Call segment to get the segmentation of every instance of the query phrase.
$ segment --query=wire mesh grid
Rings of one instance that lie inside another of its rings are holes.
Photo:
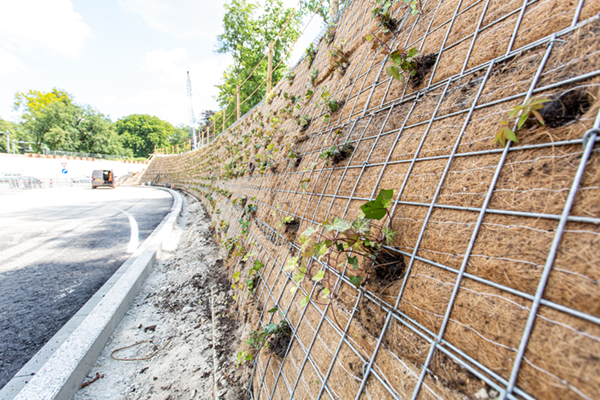
[[[415,17],[399,4],[395,8],[398,31],[386,38],[392,47],[416,47],[436,60],[420,85],[400,85],[385,73],[388,57],[372,51],[362,38],[372,31],[384,37],[370,15],[370,2],[357,0],[347,7],[338,23],[333,44],[322,38],[313,64],[299,63],[293,83],[281,83],[275,90],[282,92],[272,104],[262,105],[209,148],[178,156],[155,157],[145,174],[200,195],[222,227],[216,229],[223,242],[241,236],[243,209],[230,200],[244,196],[259,208],[243,242],[250,255],[264,264],[252,294],[236,289],[238,320],[257,329],[285,318],[291,330],[291,341],[282,357],[262,351],[253,359],[251,398],[411,399],[448,398],[599,398],[600,316],[598,282],[600,275],[599,147],[600,117],[597,98],[600,69],[596,33],[600,30],[598,2],[557,3],[550,1],[426,1],[421,14]],[[292,294],[293,277],[284,267],[288,258],[299,254],[300,244],[276,225],[281,216],[292,216],[300,223],[299,232],[333,217],[354,218],[361,204],[374,198],[380,189],[395,189],[391,224],[399,236],[387,249],[403,258],[406,270],[393,281],[382,283],[370,277],[357,289],[346,266],[332,266],[314,259],[310,262],[335,277],[331,302],[322,300],[322,285],[308,282]],[[534,97],[564,98],[577,93],[580,113],[568,123],[545,127],[531,127],[518,143],[502,147],[493,145],[493,134],[509,109]],[[298,166],[281,156],[273,156],[276,168],[265,168],[262,174],[249,165],[241,176],[223,180],[224,163],[236,158],[231,146],[247,135],[247,153],[259,154],[260,141],[252,132],[272,122],[277,110],[283,123],[273,129],[272,140],[278,147],[290,142],[302,158]],[[316,92],[325,88],[344,106],[328,118],[315,94],[287,119],[280,116],[287,103],[283,91],[303,96],[309,88]],[[337,164],[327,165],[318,157],[340,135],[355,146],[353,153]],[[342,43],[351,60],[345,73],[332,70],[327,49]],[[229,273],[248,273],[249,263],[233,257],[229,261]],[[301,132],[295,117],[309,116],[309,128]],[[310,77],[311,70],[320,70],[313,88]],[[311,302],[301,308],[299,300],[307,295]],[[276,306],[282,314],[266,312]]]

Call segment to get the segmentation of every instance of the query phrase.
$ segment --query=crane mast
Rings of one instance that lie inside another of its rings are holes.
[[[197,145],[197,141],[195,129],[196,122],[195,115],[193,110],[192,91],[191,81],[189,71],[187,71],[187,95],[189,98],[189,106],[190,124],[190,128],[191,144],[192,150],[196,149]]]

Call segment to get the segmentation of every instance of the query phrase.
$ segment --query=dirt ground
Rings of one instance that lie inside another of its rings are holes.
[[[248,373],[242,378],[242,371],[235,368],[235,348],[239,343],[241,330],[235,321],[235,316],[228,313],[231,295],[227,279],[221,275],[222,259],[209,231],[210,218],[199,201],[184,193],[184,204],[181,216],[167,246],[167,250],[162,252],[132,305],[116,329],[88,375],[87,383],[97,376],[101,377],[78,391],[73,398],[78,400],[117,399],[240,399],[247,397]],[[129,362],[114,359],[138,359]]]

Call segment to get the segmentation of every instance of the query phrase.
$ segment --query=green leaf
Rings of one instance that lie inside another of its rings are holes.
[[[316,256],[318,260],[319,259],[324,256],[327,252],[327,248],[328,249],[325,242],[321,242],[313,246],[315,258]]]
[[[290,257],[287,261],[285,267],[284,266],[284,271],[290,272],[291,271],[298,265],[299,257]]]
[[[236,271],[232,276],[232,281],[236,283],[240,281],[240,271]]]
[[[329,232],[333,230],[337,231],[338,232],[343,232],[351,228],[351,226],[348,222],[343,219],[336,217],[334,217],[333,222],[333,224],[327,225],[326,224],[325,229]]]
[[[403,81],[402,77],[404,76],[400,75],[399,70],[397,67],[389,66],[387,67],[386,68],[386,72],[395,79],[401,81],[399,80]]]
[[[386,204],[389,208],[389,202],[392,198],[394,191],[392,190],[384,190],[382,189],[379,193],[376,199],[368,202],[362,205],[361,209],[365,215],[366,218],[379,220],[383,218],[386,214]]]
[[[322,296],[323,298],[327,298],[329,296],[330,292],[330,290],[326,287],[325,287],[322,292],[323,295]]]
[[[300,305],[299,303],[300,308],[302,308],[306,306],[310,301],[310,299],[309,295],[307,295],[300,300]]]
[[[384,227],[382,231],[385,236],[386,243],[389,244],[392,242],[397,232],[386,226],[387,227]]]
[[[349,278],[350,282],[356,286],[358,289],[360,286],[361,282],[363,278],[364,277],[358,276],[349,276]]]
[[[278,311],[278,307],[276,305],[275,307],[267,311],[269,313],[273,313],[277,311]]]
[[[395,64],[401,65],[404,61],[404,57],[402,56],[402,52],[398,50],[395,51],[391,53],[390,54],[390,60]]]
[[[318,282],[322,280],[324,278],[325,272],[324,270],[320,270],[322,271],[318,271],[312,279],[313,281]]]
[[[365,35],[365,40],[370,41],[373,39],[373,35],[367,35],[366,37]]]
[[[341,243],[336,243],[336,248],[338,252],[343,252],[344,250],[344,245]]]
[[[359,267],[358,262],[357,256],[352,256],[354,257],[348,257],[348,263],[354,267],[351,269],[355,269]]]
[[[371,221],[372,220],[363,218],[358,217],[352,224],[352,227],[356,233],[370,233]]]
[[[301,236],[309,237],[310,236],[318,230],[317,228],[311,226],[304,231]]]

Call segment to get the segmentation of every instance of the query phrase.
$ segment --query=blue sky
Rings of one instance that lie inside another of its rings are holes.
[[[218,93],[214,87],[231,61],[228,55],[215,54],[216,38],[222,29],[223,1],[165,0],[0,0],[0,117],[17,123],[19,115],[11,109],[15,93],[31,89],[48,91],[55,87],[66,90],[81,104],[90,104],[114,120],[133,113],[145,113],[155,115],[176,125],[189,122],[189,100],[186,95],[186,70],[190,71],[192,83],[194,112],[217,108],[213,97]],[[291,61],[295,61],[320,29],[320,21],[316,18],[294,50]],[[295,7],[298,0],[284,0],[285,5]]]

